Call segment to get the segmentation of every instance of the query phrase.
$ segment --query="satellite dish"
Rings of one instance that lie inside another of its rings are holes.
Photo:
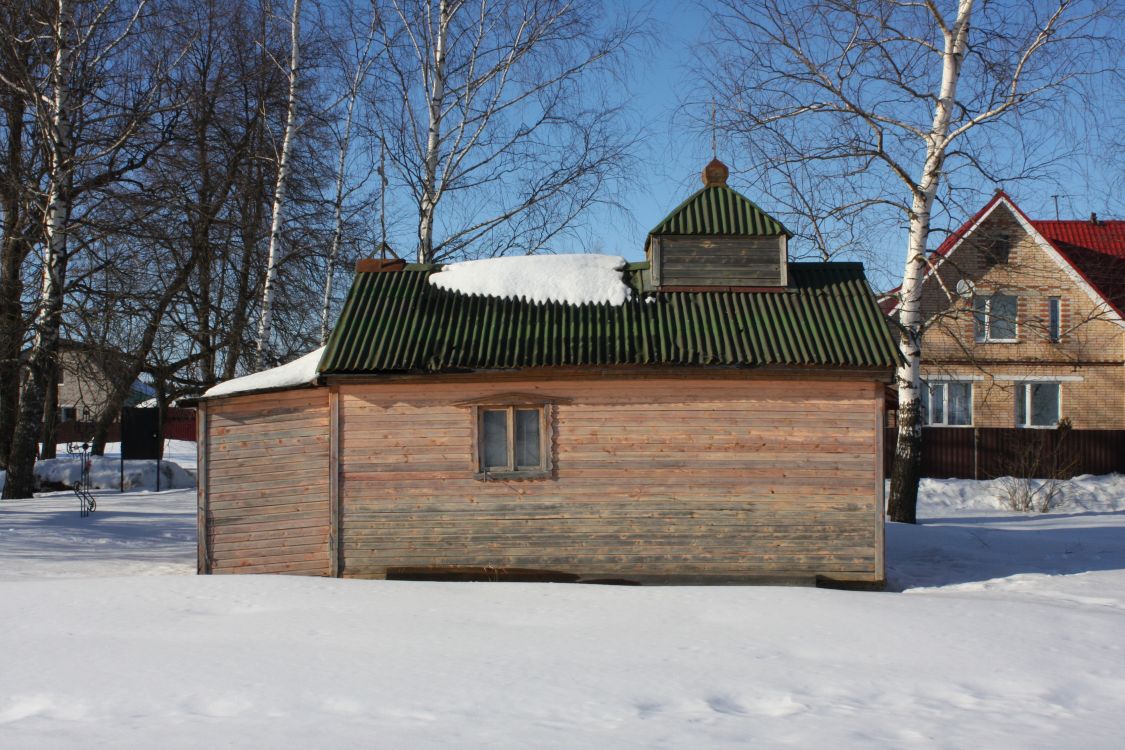
[[[975,289],[975,285],[971,280],[963,279],[957,282],[955,289],[958,295],[963,298],[968,298],[974,295]]]

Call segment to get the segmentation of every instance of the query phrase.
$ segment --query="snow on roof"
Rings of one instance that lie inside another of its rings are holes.
[[[631,295],[631,289],[625,284],[621,272],[627,263],[623,257],[597,254],[572,254],[533,256],[505,257],[455,263],[444,266],[442,270],[429,276],[429,283],[440,288],[461,293],[510,298],[522,298],[534,302],[556,302],[573,305],[600,304],[622,305]]]
[[[321,347],[287,364],[223,382],[212,387],[204,393],[204,398],[246,392],[312,384],[317,378],[317,368],[325,347]]]

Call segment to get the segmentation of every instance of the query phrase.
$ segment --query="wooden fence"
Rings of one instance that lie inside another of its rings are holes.
[[[169,439],[196,441],[196,409],[170,408],[165,412],[163,428],[164,438]],[[88,441],[92,438],[95,423],[79,421],[64,421],[56,424],[56,442],[60,443]],[[107,442],[120,442],[120,422],[114,422],[109,429]]]
[[[922,477],[986,479],[1009,475],[1054,473],[1062,477],[1090,474],[1125,473],[1125,430],[1047,430],[1000,428],[927,427],[923,429]],[[894,428],[887,428],[885,435],[885,469],[887,478],[891,477],[897,432]]]

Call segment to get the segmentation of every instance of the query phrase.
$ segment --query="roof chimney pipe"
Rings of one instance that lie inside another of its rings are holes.
[[[1096,212],[1092,212],[1090,218],[1090,223],[1096,226],[1097,225],[1099,224],[1098,218]]]

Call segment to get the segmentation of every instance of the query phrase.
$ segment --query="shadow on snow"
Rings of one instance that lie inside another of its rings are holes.
[[[971,583],[1023,574],[1065,575],[1097,571],[1125,569],[1125,511],[1020,516],[1016,515],[998,515],[923,519],[918,525],[888,523],[886,529],[888,588],[892,590]]]

